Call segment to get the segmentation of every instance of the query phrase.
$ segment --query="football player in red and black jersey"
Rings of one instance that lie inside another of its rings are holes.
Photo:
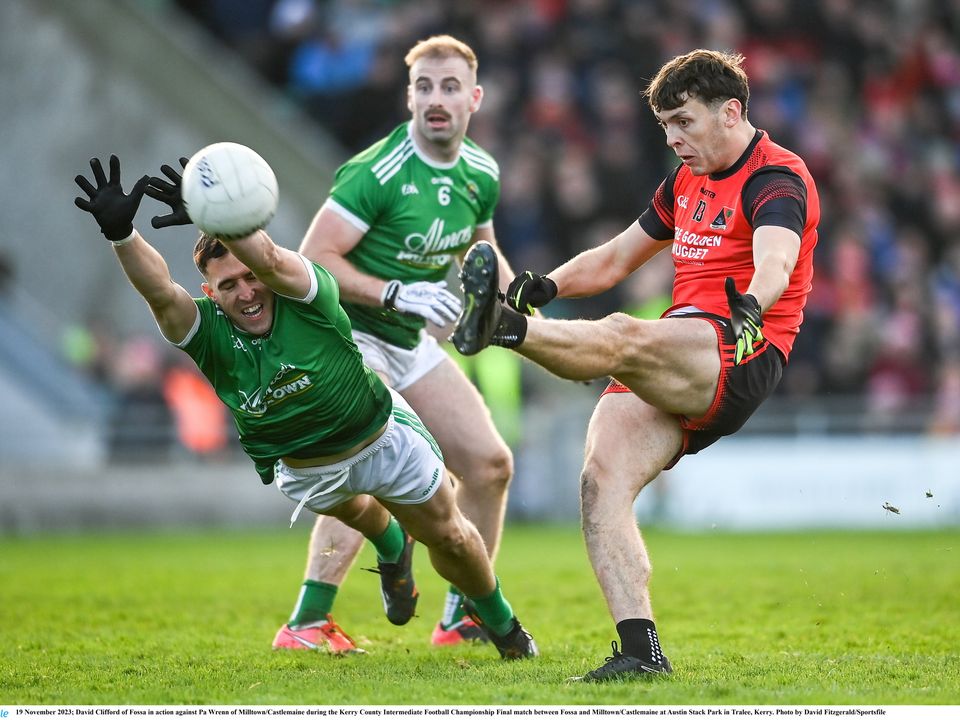
[[[816,186],[803,161],[748,121],[749,87],[742,56],[699,49],[667,62],[644,93],[679,161],[636,222],[604,244],[582,253],[545,276],[526,271],[511,281],[504,307],[497,297],[496,258],[491,248],[476,245],[464,260],[464,309],[452,338],[460,353],[471,354],[490,344],[510,347],[556,374],[569,379],[614,378],[601,397],[589,425],[581,480],[582,524],[589,557],[617,627],[620,643],[604,664],[582,677],[592,681],[669,673],[672,669],[659,644],[648,589],[652,567],[633,515],[633,503],[642,488],[686,454],[697,453],[721,437],[736,432],[778,384],[800,326],[811,283],[820,209]],[[553,320],[527,316],[556,297],[589,297],[611,288],[658,253],[669,248],[676,268],[672,306],[658,320],[641,320],[617,313],[599,320]]]

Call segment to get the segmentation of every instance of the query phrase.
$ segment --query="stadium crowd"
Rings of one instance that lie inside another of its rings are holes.
[[[361,0],[175,0],[177,4],[249,61],[266,79],[295,99],[352,154],[386,133],[406,116],[404,50],[414,40],[445,31],[461,37],[478,51],[484,106],[472,119],[469,135],[499,160],[503,190],[495,222],[498,240],[515,267],[544,271],[626,227],[643,209],[643,204],[676,160],[639,93],[663,60],[697,46],[743,52],[751,81],[750,120],[805,159],[819,185],[823,210],[814,284],[804,325],[778,394],[788,397],[858,396],[876,429],[895,428],[901,416],[919,403],[930,410],[924,424],[931,433],[960,433],[960,43],[960,3],[929,0],[707,0],[695,4],[662,0],[543,0],[468,2]],[[645,269],[632,282],[594,299],[555,304],[550,313],[596,317],[621,308],[648,315],[667,305],[671,276],[668,255],[658,257],[660,271]]]

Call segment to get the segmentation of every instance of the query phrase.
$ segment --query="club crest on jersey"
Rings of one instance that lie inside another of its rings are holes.
[[[466,191],[471,201],[477,202],[479,193],[479,188],[475,182],[471,181],[467,181],[466,186]]]
[[[734,213],[733,209],[725,206],[717,215],[710,224],[710,228],[716,230],[723,230],[727,228],[727,221]]]

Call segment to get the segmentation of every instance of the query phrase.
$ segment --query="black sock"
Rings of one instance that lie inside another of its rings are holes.
[[[523,343],[527,329],[527,317],[505,306],[501,310],[501,316],[497,327],[491,339],[490,344],[506,348],[514,348]]]
[[[616,626],[621,642],[621,652],[625,655],[639,658],[647,662],[657,665],[663,661],[663,655],[660,645],[655,625],[651,620],[643,619],[629,619],[618,622]]]

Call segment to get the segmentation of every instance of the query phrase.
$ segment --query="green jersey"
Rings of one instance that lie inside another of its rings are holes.
[[[444,280],[451,264],[470,244],[477,227],[491,224],[499,194],[499,169],[493,158],[469,139],[463,139],[458,159],[449,163],[440,163],[429,158],[417,147],[411,133],[409,122],[396,128],[390,135],[354,157],[338,169],[327,206],[366,234],[346,256],[359,271],[386,280],[397,279],[404,283]],[[344,302],[343,306],[349,316],[354,329],[377,336],[389,343],[408,349],[415,347],[425,322],[423,318],[390,311],[384,308]]]
[[[392,410],[392,396],[377,375],[366,367],[352,337],[349,320],[338,303],[339,289],[334,277],[322,267],[305,261],[313,276],[312,289],[302,301],[276,295],[272,331],[264,336],[253,336],[235,327],[211,299],[197,298],[198,320],[179,346],[190,355],[234,416],[242,447],[253,460],[265,485],[273,481],[273,465],[283,456],[306,458],[339,453],[365,440],[386,422]]]

